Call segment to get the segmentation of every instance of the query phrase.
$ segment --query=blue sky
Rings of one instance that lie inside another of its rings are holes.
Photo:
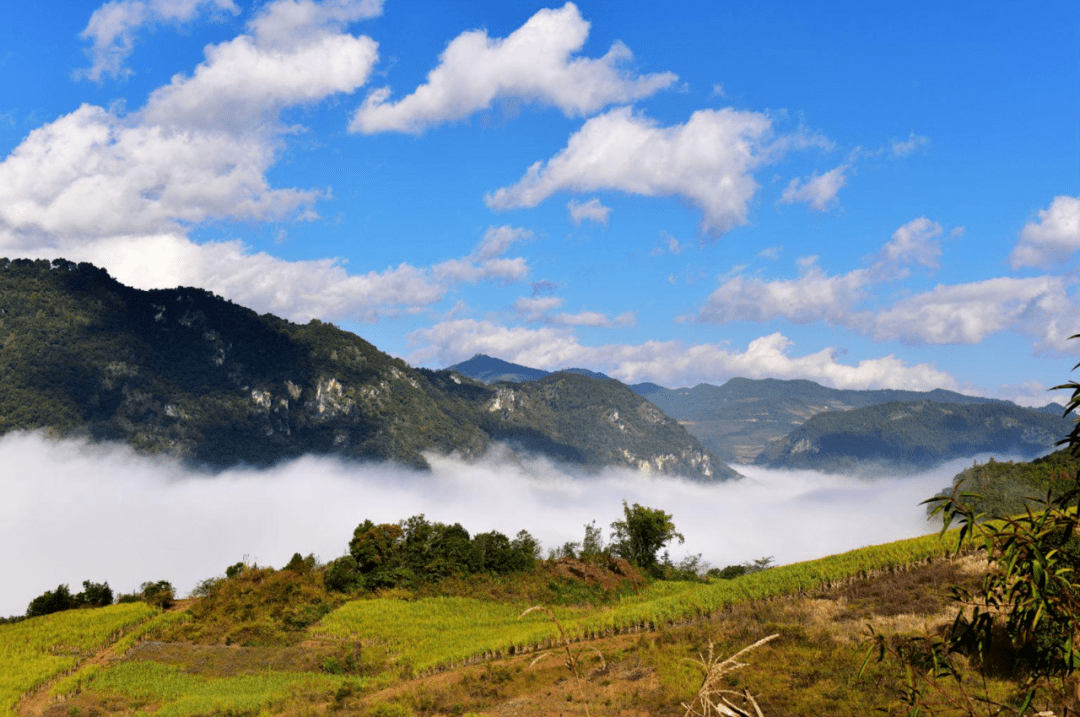
[[[1046,388],[1066,379],[1078,352],[1066,339],[1080,330],[1076,253],[1080,246],[1080,7],[1075,3],[558,3],[245,0],[70,0],[4,4],[0,22],[0,255],[91,260],[127,284],[143,287],[200,286],[264,313],[332,321],[416,365],[443,367],[481,352],[540,368],[588,367],[630,382],[651,381],[673,387],[740,377],[806,378],[841,388],[950,388],[1042,405]]]

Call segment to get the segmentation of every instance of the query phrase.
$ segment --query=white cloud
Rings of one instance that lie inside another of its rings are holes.
[[[1018,384],[1003,384],[991,389],[975,389],[967,393],[1012,401],[1018,405],[1040,408],[1052,403],[1056,403],[1063,406],[1067,401],[1067,395],[1062,391],[1053,391],[1048,387],[1037,381],[1026,381]]]
[[[810,379],[828,386],[853,389],[900,388],[915,390],[956,389],[959,385],[953,377],[929,364],[910,365],[892,355],[845,365],[838,360],[839,352],[831,348],[800,356],[791,356],[792,342],[778,332],[752,340],[743,352],[712,344],[687,345],[677,341],[587,346],[581,344],[570,329],[546,326],[537,329],[510,327],[473,319],[459,319],[412,332],[410,340],[416,348],[407,360],[414,363],[444,366],[464,360],[477,353],[483,353],[532,367],[554,370],[567,366],[587,366],[631,384],[646,381],[674,387],[706,382],[719,384],[734,376],[751,378]]]
[[[469,257],[444,261],[429,267],[419,267],[404,263],[384,270],[349,275],[344,262],[333,258],[290,262],[262,252],[254,252],[240,241],[197,244],[182,234],[168,234],[106,237],[80,246],[41,245],[22,253],[31,258],[54,258],[61,256],[73,261],[85,261],[107,267],[113,277],[127,285],[142,289],[199,286],[261,313],[266,311],[300,323],[311,319],[373,321],[429,307],[443,300],[457,285],[488,281],[503,285],[524,280],[529,270],[524,258]]]
[[[542,297],[520,297],[513,304],[514,312],[522,319],[529,322],[566,326],[583,326],[599,328],[609,328],[634,325],[637,316],[632,312],[626,312],[612,319],[602,312],[584,310],[575,314],[554,312],[564,304],[564,299],[550,296]]]
[[[603,205],[598,198],[593,198],[586,202],[580,203],[575,200],[571,199],[567,205],[571,218],[575,225],[579,226],[584,221],[588,221],[607,226],[611,208]]]
[[[462,259],[454,259],[441,262],[432,267],[433,274],[444,282],[457,283],[461,282],[474,284],[483,281],[493,281],[506,284],[522,281],[528,276],[528,266],[523,258],[506,258],[500,257],[515,243],[532,239],[535,234],[526,229],[504,225],[497,227],[489,227],[483,239],[474,248],[470,255]]]
[[[899,140],[892,142],[890,149],[890,153],[893,158],[904,157],[929,144],[929,138],[915,134],[912,130],[907,140]]]
[[[373,40],[340,32],[346,23],[379,13],[382,3],[371,0],[278,0],[265,4],[249,25],[248,33],[206,49],[206,59],[189,75],[179,75],[152,93],[142,109],[128,114],[87,105],[31,132],[0,165],[0,253],[88,261],[105,267],[122,282],[142,288],[197,285],[260,311],[270,311],[298,321],[310,318],[369,320],[433,305],[460,283],[519,281],[529,272],[523,259],[502,257],[509,245],[531,234],[511,227],[492,228],[470,256],[427,267],[401,266],[351,276],[337,259],[289,262],[255,251],[238,241],[198,244],[186,237],[190,227],[220,219],[268,220],[313,218],[313,204],[327,193],[321,189],[274,188],[266,177],[286,136],[297,131],[280,123],[281,110],[354,90],[365,82],[378,55]],[[162,17],[184,19],[199,8],[182,0],[178,3],[116,4],[113,12],[155,12]]]
[[[883,246],[880,254],[883,260],[892,266],[918,264],[933,268],[938,267],[941,250],[939,243],[934,240],[943,233],[941,225],[924,217],[919,217],[896,230],[890,241]]]
[[[276,0],[262,7],[258,14],[250,23],[250,28],[261,46],[278,49],[289,49],[339,32],[350,23],[379,16],[382,12],[383,0],[323,0],[319,3],[312,0]]]
[[[431,455],[431,471],[422,473],[391,464],[371,465],[310,456],[265,470],[233,469],[212,476],[185,468],[172,461],[137,455],[126,447],[71,441],[51,441],[36,433],[0,437],[0,463],[11,469],[0,472],[0,542],[21,548],[0,552],[0,615],[21,614],[33,597],[64,582],[76,589],[82,580],[107,581],[115,591],[131,592],[143,581],[167,578],[183,594],[245,556],[261,565],[283,566],[295,551],[329,560],[345,553],[352,532],[363,519],[392,523],[423,512],[432,521],[461,524],[473,534],[495,530],[511,536],[525,528],[549,549],[582,538],[584,525],[594,520],[602,527],[619,518],[622,500],[657,506],[672,514],[687,543],[682,549],[723,567],[771,554],[784,564],[929,532],[920,500],[946,484],[962,465],[954,464],[922,476],[871,480],[806,472],[782,472],[740,467],[746,479],[710,485],[647,475],[629,469],[611,469],[586,477],[571,469],[497,450],[474,462]]]
[[[236,14],[238,9],[232,0],[111,0],[95,10],[81,36],[92,41],[92,46],[88,51],[92,59],[92,66],[78,74],[98,82],[104,76],[121,76],[130,74],[130,70],[123,66],[124,60],[133,52],[137,31],[147,26],[153,26],[163,23],[185,23],[194,20],[198,15],[206,10]]]
[[[504,254],[513,244],[533,239],[535,236],[533,232],[527,229],[503,225],[496,227],[489,227],[483,239],[475,248],[471,255],[481,260],[488,259]]]
[[[1080,248],[1080,197],[1057,196],[1047,209],[1038,211],[1038,221],[1031,221],[1024,226],[1020,239],[1010,256],[1010,265],[1015,268],[1026,266],[1048,267],[1067,261],[1076,250]]]
[[[259,36],[242,35],[229,42],[206,48],[207,60],[197,68],[191,77],[175,76],[169,85],[160,88],[152,94],[140,117],[143,124],[186,129],[224,131],[236,135],[250,130],[253,124],[275,121],[282,108],[313,103],[333,94],[350,93],[365,83],[377,56],[377,44],[369,38],[340,34],[322,33],[287,48],[265,44]]]
[[[625,103],[644,98],[675,83],[677,76],[669,72],[636,76],[620,67],[632,60],[631,50],[617,41],[603,58],[593,59],[576,56],[586,42],[590,26],[573,3],[567,3],[562,9],[541,9],[517,30],[504,39],[491,39],[484,30],[467,31],[451,41],[441,56],[439,65],[428,74],[427,82],[401,100],[391,103],[389,87],[373,91],[354,116],[349,129],[367,134],[385,131],[419,132],[444,122],[463,118],[490,106],[497,97],[522,99],[555,106],[568,116],[587,116],[613,103]]]
[[[768,321],[778,317],[783,317],[795,323],[806,323],[824,321],[835,324],[845,323],[855,305],[865,298],[869,271],[864,269],[855,270],[843,275],[827,276],[817,264],[817,256],[804,258],[800,263],[800,276],[793,280],[764,281],[756,277],[735,276],[719,286],[709,297],[699,314],[699,319],[708,322],[725,323],[733,321]]]
[[[1034,339],[1035,353],[1064,354],[1068,349],[1068,337],[1080,331],[1076,318],[1080,311],[1067,279],[1060,277],[1000,278],[955,285],[940,285],[931,290],[909,296],[883,308],[863,308],[876,298],[871,288],[907,277],[909,264],[937,267],[941,251],[936,239],[943,233],[942,226],[922,216],[897,229],[869,267],[837,275],[828,275],[817,266],[817,257],[800,258],[798,279],[767,281],[742,274],[742,269],[721,278],[721,284],[706,301],[696,318],[701,321],[719,323],[735,321],[767,321],[782,317],[794,323],[822,322],[851,329],[881,341],[897,340],[912,344],[975,344],[1000,331],[1011,330]]]
[[[373,40],[304,27],[290,47],[264,46],[258,33],[206,48],[206,59],[191,76],[177,75],[171,83],[153,92],[142,110],[126,116],[89,104],[34,131],[0,164],[0,231],[21,236],[23,244],[35,245],[43,234],[83,241],[101,236],[170,233],[214,219],[280,219],[307,215],[322,190],[272,189],[264,175],[275,159],[285,129],[277,119],[285,107],[315,102],[335,93],[351,92],[365,82],[378,55]],[[261,17],[273,15],[279,7],[303,7],[311,3],[279,0],[266,6]],[[340,1],[326,7],[345,7]]]
[[[651,256],[657,256],[666,253],[677,255],[681,254],[683,250],[689,246],[689,244],[683,244],[674,236],[664,231],[660,231],[660,244],[652,249],[650,253]]]
[[[835,204],[838,192],[846,184],[847,174],[851,169],[850,165],[844,164],[820,175],[815,172],[809,177],[792,179],[781,195],[779,202],[783,204],[805,203],[817,211],[825,211]]]
[[[296,216],[323,194],[320,190],[272,189],[264,176],[274,158],[274,141],[263,134],[238,135],[228,132],[190,132],[119,117],[99,107],[84,104],[78,110],[32,132],[0,165],[0,228],[17,235],[16,245],[31,246],[41,241],[41,234],[67,238],[79,245],[94,237],[179,230],[181,226],[222,218],[267,220]]]
[[[1007,329],[1013,329],[1037,338],[1036,350],[1061,350],[1070,331],[1064,330],[1065,325],[1074,326],[1079,307],[1067,294],[1065,281],[1058,277],[1037,277],[1025,279],[1001,277],[977,282],[955,285],[940,285],[931,290],[902,300],[875,315],[869,324],[872,335],[879,340],[899,340],[912,343],[947,344],[974,344],[991,335]]]
[[[702,229],[715,235],[745,223],[749,204],[759,186],[750,173],[771,158],[778,149],[767,144],[771,131],[771,120],[764,114],[729,109],[696,111],[685,124],[663,127],[623,106],[588,120],[569,140],[567,146],[546,162],[536,162],[515,185],[499,189],[484,198],[489,207],[497,210],[535,206],[559,191],[590,192],[605,189],[646,196],[682,196],[704,210]]]

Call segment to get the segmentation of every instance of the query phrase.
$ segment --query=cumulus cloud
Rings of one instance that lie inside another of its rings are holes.
[[[0,165],[0,230],[35,245],[43,234],[83,241],[88,237],[181,231],[183,227],[217,219],[278,219],[305,215],[322,190],[273,189],[264,175],[273,162],[286,129],[277,120],[283,108],[316,102],[332,94],[352,92],[366,81],[377,56],[377,45],[369,38],[336,33],[329,25],[302,26],[290,46],[266,45],[258,31],[206,49],[206,59],[190,76],[176,75],[170,84],[153,91],[143,109],[128,116],[88,104],[32,132]],[[312,3],[280,0],[265,7],[253,25],[285,8],[304,8]],[[343,8],[348,4],[340,1],[327,6]]]
[[[924,217],[919,217],[896,230],[890,241],[883,246],[880,255],[884,261],[893,266],[919,264],[933,268],[938,267],[941,254],[940,244],[936,240],[943,232],[941,225]]]
[[[843,275],[826,275],[818,265],[816,256],[800,259],[800,276],[793,280],[764,281],[758,277],[738,275],[721,284],[709,297],[699,314],[699,319],[706,322],[725,323],[733,321],[768,321],[778,317],[783,317],[795,323],[806,323],[821,321],[837,324],[846,322],[854,306],[865,298],[869,271],[864,269],[855,270]]]
[[[920,476],[871,481],[809,472],[780,472],[740,467],[746,479],[709,485],[662,478],[624,469],[586,476],[542,460],[524,459],[497,451],[474,463],[432,455],[430,474],[391,465],[364,465],[311,456],[266,470],[236,469],[213,475],[187,470],[171,461],[140,456],[125,447],[50,441],[39,435],[10,435],[0,438],[0,460],[8,469],[0,473],[0,541],[22,548],[0,552],[0,615],[22,614],[32,598],[65,582],[76,589],[82,581],[108,582],[115,591],[132,592],[144,581],[167,579],[183,594],[243,558],[281,568],[295,551],[329,560],[345,553],[351,532],[365,519],[390,523],[421,513],[434,522],[460,523],[473,534],[496,529],[510,536],[526,528],[548,548],[583,539],[584,525],[594,520],[604,530],[620,516],[623,499],[671,512],[687,543],[672,552],[675,561],[692,552],[720,568],[771,554],[780,563],[816,558],[854,548],[932,532],[919,501],[943,487],[964,464],[957,463]]]
[[[232,0],[112,0],[95,10],[81,36],[91,41],[92,45],[88,51],[93,65],[77,74],[99,82],[103,76],[123,76],[131,73],[130,69],[124,67],[124,61],[133,51],[138,31],[145,27],[168,23],[187,23],[206,11],[237,13],[238,9]]]
[[[738,321],[766,322],[780,317],[795,323],[822,322],[851,329],[880,341],[898,340],[910,344],[974,344],[1000,331],[1011,330],[1034,339],[1033,352],[1060,355],[1068,350],[1068,337],[1079,331],[1075,318],[1080,312],[1070,280],[1063,277],[1000,278],[955,285],[940,285],[931,290],[913,294],[880,308],[868,309],[876,297],[869,291],[875,286],[907,277],[907,266],[914,264],[937,267],[941,251],[937,239],[944,232],[940,225],[922,216],[897,229],[867,267],[836,275],[827,274],[817,265],[817,256],[799,259],[799,275],[796,279],[767,281],[755,276],[743,275],[741,266],[733,275],[725,276],[698,313],[697,320],[715,323]]]
[[[260,44],[266,47],[285,49],[323,39],[325,36],[338,33],[350,23],[379,16],[382,12],[383,0],[294,0],[277,0],[264,6],[250,24],[250,28]]]
[[[588,366],[631,384],[648,380],[669,387],[703,382],[721,383],[734,376],[753,378],[806,378],[838,389],[903,388],[914,390],[956,389],[960,386],[953,377],[929,364],[910,365],[892,355],[847,365],[839,360],[840,352],[833,348],[799,356],[792,356],[793,342],[777,332],[750,342],[745,350],[740,351],[709,343],[689,345],[679,341],[650,341],[640,344],[582,345],[569,328],[550,326],[537,328],[511,327],[484,320],[458,319],[415,331],[409,337],[415,349],[407,359],[414,363],[442,366],[454,364],[480,352],[541,369],[555,370],[567,366]]]
[[[1010,255],[1010,263],[1013,268],[1026,266],[1047,267],[1067,261],[1080,246],[1080,197],[1059,196],[1054,199],[1049,207],[1038,211],[1038,220],[1027,223],[1022,230],[1020,239]]]
[[[805,203],[817,211],[825,211],[835,205],[838,192],[847,183],[847,174],[852,168],[849,164],[844,164],[820,175],[815,172],[809,177],[792,179],[781,195],[779,202],[783,204]]]
[[[555,106],[568,116],[587,116],[611,104],[633,102],[672,85],[678,78],[671,72],[635,76],[623,67],[633,58],[629,48],[617,41],[603,58],[593,59],[577,56],[587,40],[590,26],[573,3],[568,3],[560,9],[541,9],[517,30],[504,39],[491,39],[484,30],[467,31],[451,41],[441,56],[439,65],[428,74],[427,82],[398,102],[390,102],[391,88],[385,87],[372,92],[354,116],[349,129],[367,134],[386,131],[419,132],[445,122],[463,118],[490,106],[497,97],[515,98]]]
[[[593,198],[586,202],[580,203],[573,199],[568,202],[567,208],[575,225],[580,226],[582,222],[587,221],[607,226],[611,208],[603,205],[598,198]]]
[[[310,318],[372,320],[401,311],[413,311],[440,301],[456,284],[489,281],[508,283],[525,279],[529,270],[523,259],[502,256],[513,243],[527,239],[532,233],[510,227],[493,227],[469,256],[426,267],[404,265],[352,276],[337,259],[289,262],[252,250],[239,241],[196,243],[187,236],[190,228],[215,220],[281,220],[314,218],[314,203],[326,195],[325,189],[274,188],[266,178],[286,136],[296,131],[279,120],[282,110],[353,91],[365,83],[378,56],[375,41],[341,31],[347,23],[380,13],[381,3],[374,0],[278,0],[265,4],[237,38],[206,48],[205,60],[189,74],[180,74],[151,94],[143,107],[130,113],[86,105],[31,132],[0,164],[0,251],[12,255],[89,261],[105,267],[122,282],[141,288],[198,285],[260,311],[270,311],[298,321]],[[179,2],[113,3],[111,12],[182,19],[194,16],[204,4]],[[111,27],[138,27],[115,20]]]
[[[685,124],[664,127],[624,106],[588,120],[569,140],[567,146],[546,162],[535,162],[517,183],[485,195],[487,206],[497,210],[535,206],[560,191],[586,192],[609,190],[645,196],[681,196],[698,206],[703,212],[702,229],[716,236],[746,222],[749,203],[759,187],[751,172],[774,156],[777,147],[770,145],[771,121],[765,114],[728,109],[696,111]]]
[[[904,299],[875,315],[869,325],[872,335],[878,340],[897,340],[920,344],[974,344],[993,334],[1006,329],[1013,329],[1037,338],[1037,349],[1063,349],[1066,336],[1062,319],[1067,319],[1068,325],[1074,325],[1078,307],[1068,294],[1065,281],[1058,277],[1038,277],[1027,279],[1001,277],[982,281],[956,285],[940,285],[931,290]]]

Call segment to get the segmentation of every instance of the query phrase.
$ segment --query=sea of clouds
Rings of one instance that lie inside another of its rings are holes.
[[[953,476],[972,461],[964,459],[915,476],[866,479],[804,471],[778,471],[740,466],[745,479],[707,485],[616,468],[588,476],[539,458],[523,459],[502,448],[478,462],[430,455],[431,471],[426,473],[387,464],[359,464],[326,457],[306,457],[266,469],[239,468],[215,473],[194,471],[171,459],[139,455],[126,446],[51,439],[36,433],[0,437],[0,615],[22,614],[32,598],[64,582],[76,593],[84,580],[107,582],[115,591],[132,592],[144,581],[169,579],[183,596],[202,580],[245,558],[261,565],[283,566],[295,551],[329,560],[345,553],[354,528],[365,519],[391,523],[423,512],[432,521],[461,524],[472,533],[498,530],[510,536],[525,528],[548,548],[583,539],[584,525],[594,520],[607,537],[609,523],[622,517],[622,500],[668,511],[687,541],[670,549],[673,560],[696,553],[717,568],[770,555],[780,564],[815,558],[859,547],[932,532],[920,502],[949,484]]]

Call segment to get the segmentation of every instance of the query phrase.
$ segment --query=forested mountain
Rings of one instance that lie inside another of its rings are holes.
[[[837,412],[894,402],[925,402],[961,405],[986,404],[1017,408],[1012,402],[966,395],[941,389],[926,392],[899,390],[846,390],[829,388],[808,380],[749,379],[736,377],[719,386],[704,383],[691,388],[669,389],[653,383],[640,383],[629,387],[679,422],[722,462],[750,465],[769,444],[777,443],[776,451],[783,451],[778,443],[813,416],[830,411]],[[478,354],[468,361],[449,368],[482,381],[501,380],[527,382],[549,373]],[[939,426],[942,431],[953,431],[947,439],[958,445],[982,439],[955,433],[958,428]],[[1031,410],[1053,417],[1061,417],[1061,407],[1048,401],[1048,406]],[[862,423],[864,417],[854,416],[850,419]],[[925,458],[932,462],[937,460],[935,453]],[[834,427],[846,419],[834,418]],[[926,463],[921,458],[912,464]]]
[[[1073,422],[1062,417],[1005,403],[973,403],[965,405],[921,401],[888,403],[840,412],[824,412],[812,417],[780,441],[771,444],[755,459],[757,464],[775,468],[822,470],[832,472],[849,472],[882,468],[892,471],[907,471],[927,469],[948,460],[981,453],[1033,457],[1048,451],[1070,431]]]
[[[165,453],[217,467],[241,463],[262,465],[312,452],[425,466],[425,450],[476,457],[497,440],[583,466],[635,466],[709,481],[734,475],[674,421],[619,383],[563,373],[519,390],[489,386],[446,372],[421,371],[389,356],[357,336],[316,320],[301,326],[269,314],[261,315],[197,288],[142,291],[124,286],[90,264],[0,259],[0,433],[43,428],[56,435],[82,435],[94,439],[124,441],[143,451]]]

